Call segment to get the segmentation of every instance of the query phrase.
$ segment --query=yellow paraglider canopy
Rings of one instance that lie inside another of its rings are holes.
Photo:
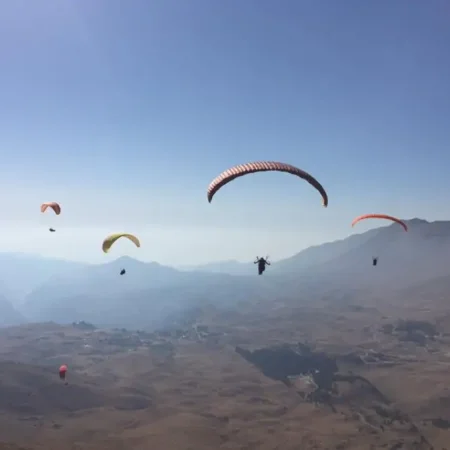
[[[135,236],[131,234],[123,233],[114,233],[116,234],[112,234],[105,238],[102,244],[102,249],[104,253],[108,253],[113,244],[119,239],[123,237],[124,237],[132,241],[138,248],[140,247],[140,243],[139,239]]]

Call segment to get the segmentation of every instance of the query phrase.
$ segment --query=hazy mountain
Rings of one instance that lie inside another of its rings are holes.
[[[23,310],[29,319],[35,321],[51,320],[64,323],[82,320],[104,325],[144,327],[159,323],[168,315],[204,303],[214,303],[219,306],[234,307],[240,302],[258,301],[261,297],[267,298],[276,295],[276,285],[261,277],[234,277],[229,275],[200,272],[184,272],[154,263],[143,263],[126,258],[111,263],[79,270],[70,275],[56,276],[27,296]],[[123,266],[128,273],[120,277],[119,272]]]
[[[374,237],[384,229],[376,228],[361,234],[356,234],[344,239],[310,247],[300,252],[273,265],[276,271],[291,272],[297,273],[302,270],[317,266],[332,261],[354,249],[359,248]]]
[[[16,305],[21,303],[25,296],[54,275],[68,272],[81,267],[89,266],[86,264],[63,260],[43,257],[38,255],[19,253],[0,253],[0,279],[1,293],[7,297],[9,301]]]
[[[7,299],[7,298],[0,294],[0,327],[2,327],[22,324],[26,321],[25,317],[21,315]]]
[[[408,220],[409,230],[406,234],[402,228],[395,224],[354,235],[346,239],[309,248],[288,259],[273,264],[262,277],[257,276],[255,267],[252,263],[246,264],[230,261],[198,267],[192,271],[179,270],[154,263],[146,263],[125,257],[107,264],[95,265],[72,265],[63,263],[58,271],[54,265],[54,274],[37,286],[27,295],[21,312],[31,321],[53,320],[57,322],[71,322],[75,320],[86,320],[94,323],[116,325],[145,326],[162,320],[168,315],[192,306],[208,303],[218,305],[224,308],[234,308],[242,302],[257,302],[262,299],[277,300],[289,299],[299,305],[324,297],[344,300],[351,297],[357,299],[360,289],[375,289],[386,292],[404,289],[440,276],[450,275],[450,267],[447,262],[450,254],[450,222],[429,222],[418,219]],[[379,266],[372,266],[372,256],[379,256]],[[122,267],[128,271],[125,276],[118,275]],[[235,271],[231,276],[227,271]]]
[[[391,283],[395,285],[402,286],[423,281],[442,275],[450,274],[450,221],[444,221],[428,222],[420,219],[413,219],[406,222],[409,228],[408,233],[396,224],[379,228],[338,241],[306,249],[298,254],[273,266],[273,273],[281,272],[286,273],[302,273],[309,276],[314,276],[338,278],[343,282],[354,284],[368,284]],[[379,256],[379,262],[376,267],[372,267],[372,256]]]
[[[226,261],[221,261],[209,263],[201,265],[182,266],[179,270],[190,271],[198,271],[214,273],[221,273],[233,275],[247,275],[251,274],[255,272],[255,268],[252,262],[247,263],[243,263],[236,260],[228,260]]]

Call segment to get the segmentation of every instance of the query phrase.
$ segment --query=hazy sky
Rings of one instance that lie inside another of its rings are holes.
[[[97,262],[126,254],[167,264],[184,264],[226,259],[250,260],[257,254],[270,254],[275,261],[308,246],[349,235],[351,218],[362,213],[383,212],[405,218],[450,219],[450,204],[445,200],[450,188],[450,3],[446,1],[400,0],[363,1],[359,0],[132,0],[17,0],[0,3],[0,181],[3,209],[0,243],[1,251],[27,251]],[[208,205],[205,188],[212,179],[229,166],[253,160],[278,160],[296,165],[317,177],[329,193],[329,208],[322,208],[320,195],[305,182],[287,174],[259,174],[238,180],[223,188]],[[142,248],[136,251],[130,242],[119,243],[107,258],[99,249],[104,235],[119,231],[135,233],[142,239]],[[63,215],[39,214],[41,201],[60,201]],[[48,226],[55,226],[57,233],[48,233]]]

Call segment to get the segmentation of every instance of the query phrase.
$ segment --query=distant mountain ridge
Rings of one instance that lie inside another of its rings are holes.
[[[342,298],[361,289],[383,289],[388,292],[442,277],[450,276],[450,221],[429,222],[419,219],[406,220],[410,230],[406,233],[396,223],[353,235],[345,239],[308,248],[287,259],[273,263],[264,276],[258,277],[253,262],[223,261],[181,270],[151,262],[143,262],[125,256],[104,264],[85,264],[24,255],[0,254],[0,292],[7,301],[12,299],[17,311],[17,318],[23,317],[32,321],[53,320],[57,322],[84,320],[95,323],[121,324],[145,326],[173,313],[195,305],[209,303],[231,309],[244,302],[256,302],[262,299],[290,298],[300,303],[325,295],[335,295]],[[10,297],[12,288],[21,293],[22,302]],[[379,256],[379,266],[373,267],[371,263],[372,256]],[[128,271],[125,276],[118,275],[122,267]]]
[[[296,271],[304,269],[308,273],[313,272],[317,275],[335,274],[352,277],[354,281],[361,281],[368,272],[375,282],[398,280],[411,281],[417,282],[441,275],[450,273],[449,259],[450,253],[450,221],[442,221],[430,222],[415,218],[404,222],[408,224],[409,229],[406,233],[396,224],[370,230],[361,234],[353,235],[346,239],[307,249],[276,265],[276,270],[287,271]],[[371,266],[371,256],[379,256],[379,264],[376,268]]]
[[[227,260],[225,261],[220,261],[199,265],[182,266],[179,270],[190,271],[198,271],[216,273],[226,273],[232,275],[247,275],[255,271],[253,263],[249,262],[245,263],[234,260]]]

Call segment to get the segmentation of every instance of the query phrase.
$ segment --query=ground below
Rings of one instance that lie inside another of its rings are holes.
[[[448,383],[450,360],[450,311],[444,306],[434,309],[419,303],[403,308],[393,308],[389,302],[371,300],[349,303],[343,299],[338,302],[323,300],[305,306],[275,302],[247,306],[228,312],[210,308],[196,311],[189,320],[167,329],[153,332],[97,329],[83,322],[64,327],[53,324],[37,324],[0,330],[0,434],[4,449],[139,449],[189,450],[232,449],[262,450],[335,449],[400,449],[435,450],[450,449],[450,394]],[[62,362],[70,366],[66,385],[58,379],[57,369]]]

